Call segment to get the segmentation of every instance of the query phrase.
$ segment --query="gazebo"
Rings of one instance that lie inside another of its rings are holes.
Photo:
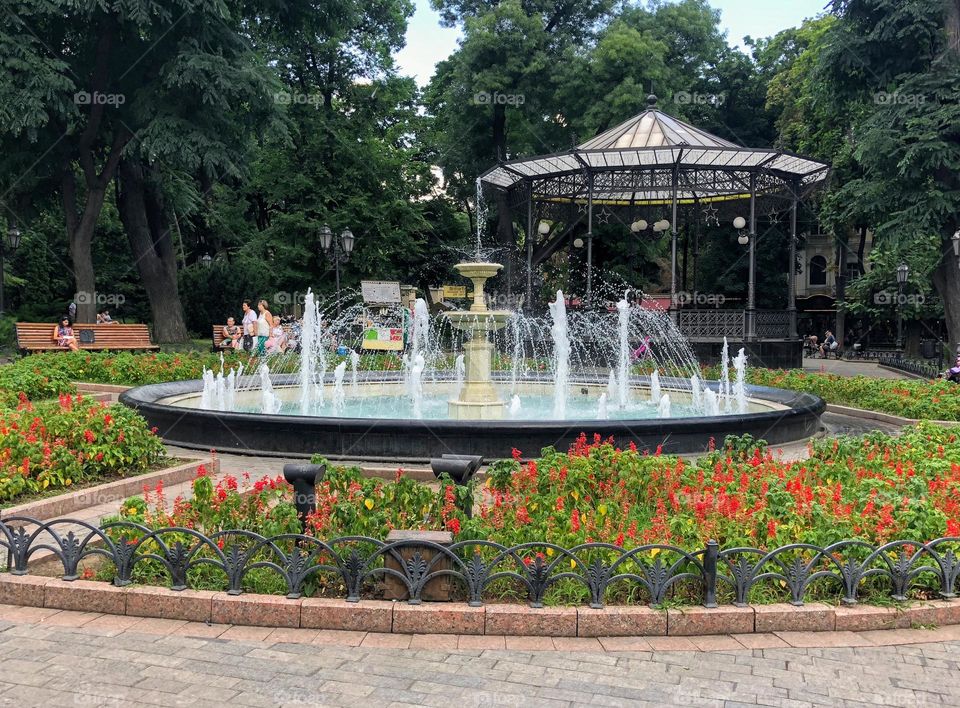
[[[777,219],[788,214],[790,264],[796,259],[798,209],[801,202],[828,178],[829,164],[781,150],[742,147],[686,123],[658,109],[656,96],[649,96],[647,110],[568,151],[501,162],[478,178],[485,192],[499,191],[501,199],[526,218],[526,302],[532,302],[534,267],[561,248],[576,228],[583,232],[587,267],[586,298],[592,297],[594,225],[615,220],[639,234],[648,230],[671,233],[670,309],[682,331],[695,343],[715,344],[727,336],[732,342],[742,342],[769,364],[794,365],[801,352],[796,324],[795,268],[789,267],[786,311],[758,311],[756,307],[756,250],[758,218]],[[698,309],[678,295],[678,235],[681,223],[698,234],[702,224],[718,224],[729,218],[750,258],[745,309]],[[781,347],[766,347],[763,356],[758,343],[779,343]]]

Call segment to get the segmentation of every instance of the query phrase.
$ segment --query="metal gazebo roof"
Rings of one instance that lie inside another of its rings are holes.
[[[481,175],[480,182],[485,186],[510,192],[522,187],[528,199],[558,203],[582,203],[590,197],[595,205],[638,206],[670,203],[675,199],[681,204],[729,201],[788,191],[804,191],[826,179],[830,167],[825,163],[780,150],[747,148],[725,140],[677,119],[656,108],[656,97],[651,96],[646,111],[565,152],[503,162]]]

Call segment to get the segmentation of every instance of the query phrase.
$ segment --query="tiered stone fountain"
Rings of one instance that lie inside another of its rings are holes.
[[[492,311],[487,308],[484,292],[485,282],[496,275],[504,266],[494,263],[461,263],[454,266],[457,272],[471,280],[474,286],[474,300],[469,310],[445,313],[452,326],[467,333],[469,338],[464,347],[465,379],[458,398],[449,401],[448,408],[449,417],[456,420],[496,420],[504,417],[505,405],[499,397],[491,379],[493,346],[488,337],[489,333],[504,327],[513,313],[506,311]]]

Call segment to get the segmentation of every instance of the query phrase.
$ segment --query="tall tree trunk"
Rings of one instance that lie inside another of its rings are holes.
[[[96,321],[96,290],[95,275],[91,247],[97,221],[101,212],[105,196],[105,190],[98,188],[87,189],[82,212],[78,213],[76,199],[76,183],[72,168],[69,164],[64,171],[61,182],[61,196],[75,285],[74,301],[77,305],[77,321],[90,323]]]
[[[943,250],[944,255],[937,267],[933,272],[933,283],[943,302],[947,330],[951,348],[955,355],[960,353],[960,264],[954,256],[952,246],[948,236],[944,240]]]
[[[171,230],[156,183],[150,179],[145,167],[136,160],[126,159],[120,163],[117,202],[120,215],[142,281],[150,303],[154,327],[153,336],[158,343],[181,342],[188,338],[178,288],[175,251]]]

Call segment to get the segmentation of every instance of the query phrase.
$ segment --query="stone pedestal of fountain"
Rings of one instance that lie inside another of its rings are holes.
[[[465,379],[458,399],[448,401],[448,412],[450,417],[457,420],[496,420],[504,417],[505,405],[499,398],[491,379],[493,345],[488,338],[488,333],[504,327],[513,313],[506,311],[492,311],[487,308],[484,293],[485,281],[494,276],[502,269],[502,265],[493,263],[460,263],[453,267],[463,276],[471,279],[474,285],[474,301],[469,310],[449,312],[445,314],[454,327],[467,333],[469,338],[464,348]]]

